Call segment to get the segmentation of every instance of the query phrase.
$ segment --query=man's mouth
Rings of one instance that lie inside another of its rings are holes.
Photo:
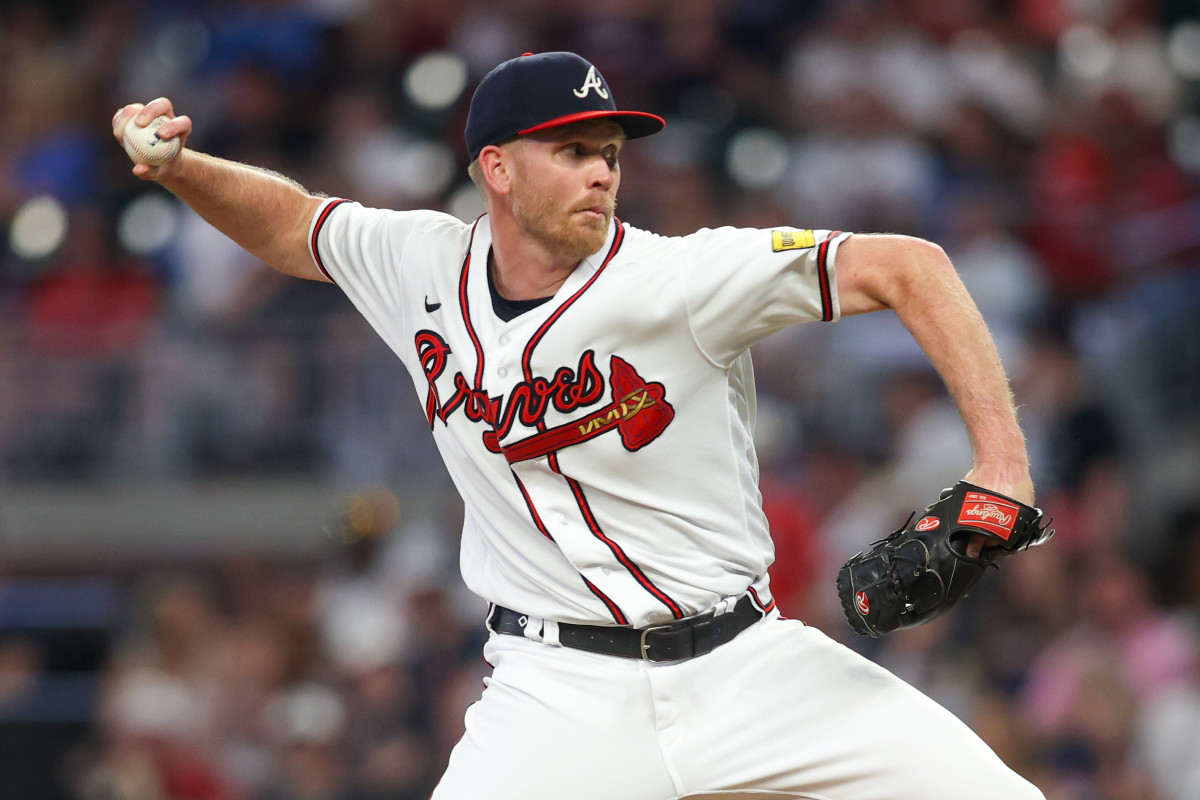
[[[607,205],[596,205],[577,209],[577,213],[580,213],[591,219],[606,220],[611,216],[612,211]]]

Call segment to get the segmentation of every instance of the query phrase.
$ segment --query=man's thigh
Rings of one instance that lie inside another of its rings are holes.
[[[574,800],[669,800],[678,794],[665,769],[656,737],[649,685],[644,668],[637,662],[551,647],[510,636],[493,636],[484,653],[494,669],[480,700],[467,710],[464,735],[453,751],[446,771],[431,800],[560,800],[568,797]]]
[[[749,790],[842,800],[961,800],[964,796],[979,800],[1041,800],[1041,792],[1008,768],[970,728],[926,696],[868,660],[800,622],[770,619],[751,628],[730,644],[676,670],[650,672],[656,694],[680,709],[663,753],[684,793]]]
[[[1041,800],[1042,794],[1012,771],[964,724],[932,700],[873,663],[798,622],[767,619],[709,655],[676,664],[655,665],[555,648],[508,636],[493,637],[486,652],[495,669],[481,700],[467,711],[466,731],[432,800],[546,800],[568,796],[582,800],[663,800],[691,796],[833,798],[837,800]]]

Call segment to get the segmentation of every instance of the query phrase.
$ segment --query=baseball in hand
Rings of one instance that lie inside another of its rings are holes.
[[[180,144],[178,139],[160,139],[157,134],[158,129],[170,119],[166,116],[160,115],[144,126],[138,125],[135,118],[129,120],[125,126],[122,137],[124,149],[135,163],[153,166],[158,166],[167,162],[179,152]]]

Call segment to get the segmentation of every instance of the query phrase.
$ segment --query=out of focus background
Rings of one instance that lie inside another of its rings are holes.
[[[854,638],[834,602],[835,567],[967,471],[971,454],[953,405],[893,315],[794,328],[757,346],[764,497],[779,547],[772,580],[782,608],[866,653],[947,705],[1053,800],[1196,800],[1200,794],[1200,18],[1190,0],[209,0],[3,0],[0,4],[0,733],[0,795],[7,800],[406,800],[427,797],[461,728],[462,711],[482,690],[482,602],[463,591],[456,569],[459,504],[437,456],[408,376],[335,288],[280,277],[245,254],[154,185],[137,181],[108,124],[118,106],[165,95],[194,120],[193,148],[281,171],[316,191],[394,208],[427,207],[474,219],[482,207],[466,176],[461,133],[473,84],[496,63],[526,51],[576,49],[601,67],[622,106],[667,116],[668,130],[624,150],[621,218],[667,235],[723,224],[904,232],[939,241],[952,257],[990,324],[1013,380],[1043,505],[1060,531],[1053,544],[1011,559],[951,616],[875,643]]]

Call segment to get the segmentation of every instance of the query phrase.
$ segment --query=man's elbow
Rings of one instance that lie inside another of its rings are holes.
[[[293,251],[268,259],[264,259],[269,266],[282,273],[294,277],[328,282],[329,278],[318,268],[307,248],[302,251]]]
[[[295,216],[295,223],[288,229],[280,232],[271,238],[260,257],[270,266],[283,274],[306,279],[325,281],[329,280],[318,267],[309,248],[309,229],[313,214],[321,201],[314,197]]]
[[[843,252],[839,252],[839,291],[850,304],[843,303],[843,315],[891,308],[896,309],[910,301],[927,299],[932,283],[958,279],[954,267],[944,250],[934,242],[911,236],[895,234],[872,234],[852,236],[843,246],[846,263],[842,263]]]
[[[895,235],[893,239],[896,249],[896,262],[902,275],[910,279],[932,274],[954,272],[954,268],[949,257],[941,246],[934,242],[917,237]]]

